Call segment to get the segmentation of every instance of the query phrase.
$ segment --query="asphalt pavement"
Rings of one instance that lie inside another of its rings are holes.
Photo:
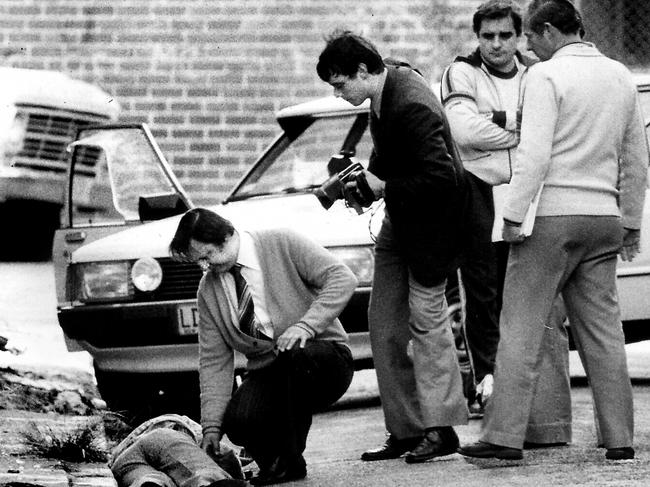
[[[365,406],[357,401],[357,407],[329,411],[315,416],[305,455],[308,465],[308,476],[304,481],[286,484],[305,487],[400,486],[456,486],[479,487],[500,486],[646,486],[650,478],[650,416],[643,414],[650,407],[650,386],[635,384],[636,416],[637,420],[636,459],[631,461],[613,462],[604,460],[604,450],[596,448],[590,395],[587,387],[579,386],[573,388],[573,443],[569,446],[537,450],[526,450],[523,462],[492,461],[472,462],[457,454],[419,464],[410,465],[399,459],[377,462],[363,462],[358,458],[365,449],[379,445],[384,439],[382,414],[378,406]],[[114,482],[108,469],[102,464],[74,464],[28,457],[8,451],[15,440],[15,432],[21,422],[34,419],[33,415],[0,410],[0,420],[3,443],[0,447],[0,485],[23,487],[27,484],[68,487],[92,486],[97,487],[114,487]],[[473,420],[467,425],[456,428],[462,443],[476,440],[480,430],[480,420]],[[62,417],[36,415],[37,420],[54,422],[66,420]]]

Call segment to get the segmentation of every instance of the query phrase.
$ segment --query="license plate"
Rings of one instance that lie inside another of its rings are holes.
[[[177,330],[179,335],[194,335],[198,333],[198,310],[196,306],[192,305],[180,305],[176,308],[177,312]]]

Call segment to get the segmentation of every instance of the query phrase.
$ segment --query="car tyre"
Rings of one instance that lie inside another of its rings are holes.
[[[200,414],[198,373],[141,374],[105,371],[94,365],[95,377],[99,394],[106,403],[108,410],[118,414],[130,425],[135,426],[143,421],[161,414],[172,413],[186,415],[195,420],[200,420]]]

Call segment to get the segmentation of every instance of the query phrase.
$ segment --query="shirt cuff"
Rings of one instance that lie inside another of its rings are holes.
[[[203,428],[202,429],[202,434],[204,435],[208,433],[216,433],[221,434],[221,427],[217,426],[208,426]]]
[[[313,328],[303,321],[298,322],[294,325],[297,326],[306,331],[311,335],[311,338],[313,338],[317,335]]]

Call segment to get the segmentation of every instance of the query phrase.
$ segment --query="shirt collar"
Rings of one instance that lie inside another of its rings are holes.
[[[519,59],[515,56],[513,57],[514,65],[512,69],[507,72],[501,71],[495,68],[491,65],[481,56],[483,64],[487,70],[492,76],[503,79],[510,79],[514,78],[517,74],[519,70]]]
[[[557,49],[552,55],[552,57],[562,56],[567,55],[602,55],[598,50],[593,43],[588,42],[584,41],[575,41],[565,44]]]
[[[251,234],[246,231],[239,231],[240,242],[240,246],[237,260],[237,264],[246,267],[257,270],[260,270],[260,266],[255,247],[255,243]]]

